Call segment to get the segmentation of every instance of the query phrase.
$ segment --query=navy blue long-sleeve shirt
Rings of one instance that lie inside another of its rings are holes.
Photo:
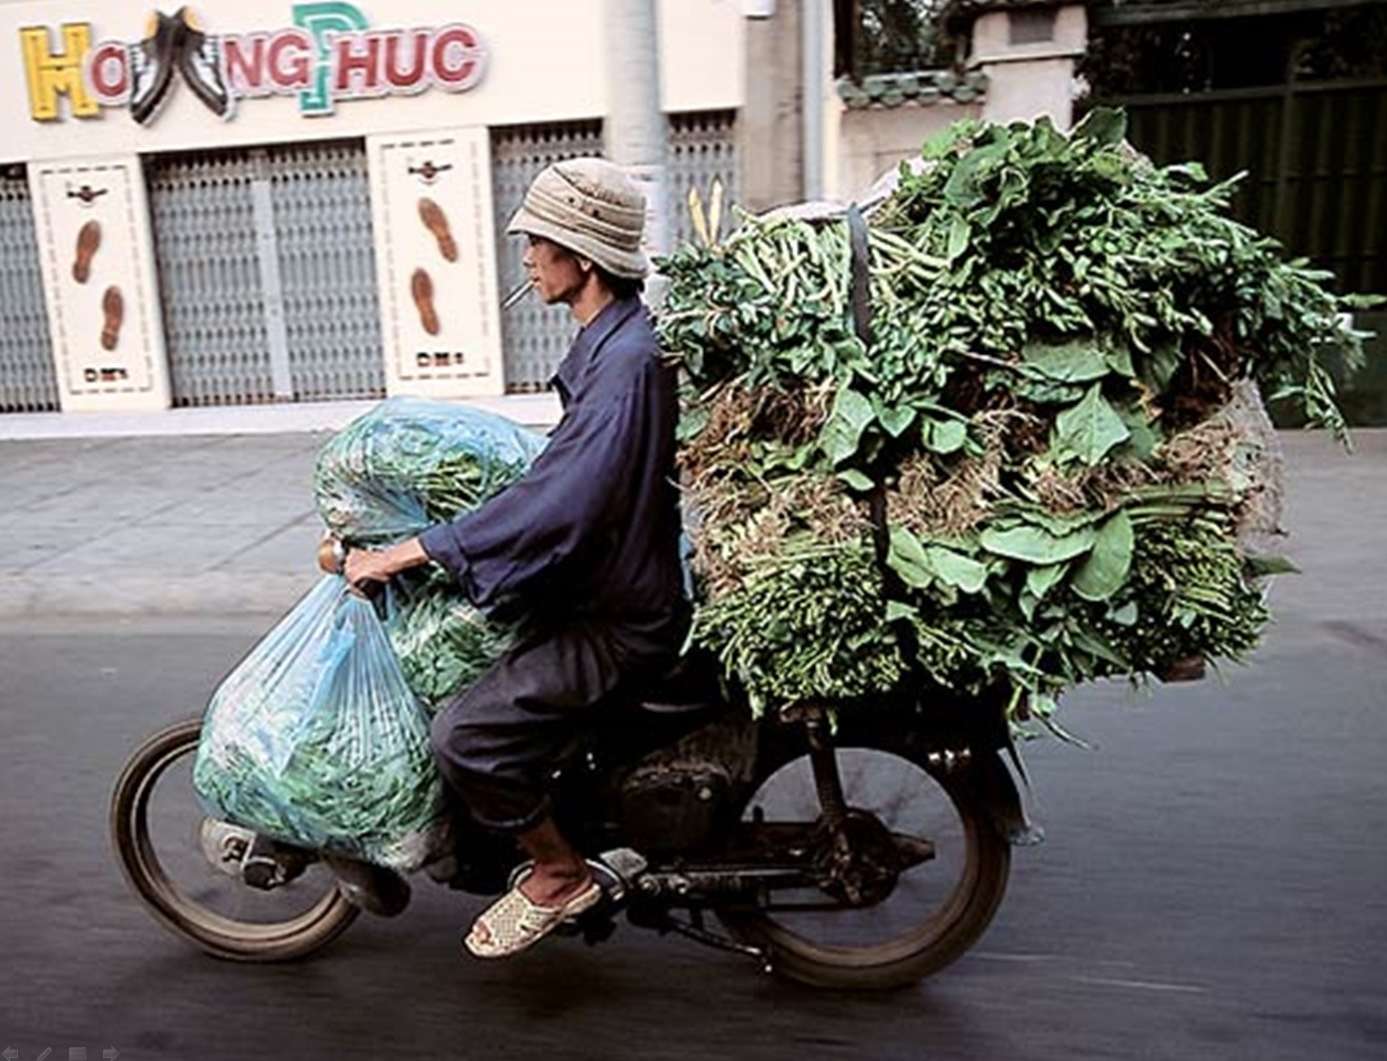
[[[473,512],[423,532],[419,541],[429,557],[452,572],[471,601],[484,607],[516,599],[524,610],[552,615],[597,614],[614,618],[663,616],[676,608],[682,595],[677,488],[674,484],[675,431],[678,413],[674,370],[661,360],[649,313],[637,297],[609,303],[580,331],[553,379],[565,411],[547,446],[524,477]]]

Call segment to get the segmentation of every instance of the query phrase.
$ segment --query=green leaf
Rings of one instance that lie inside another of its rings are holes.
[[[1246,560],[1246,567],[1253,578],[1283,574],[1298,574],[1302,571],[1291,561],[1285,557],[1277,555],[1247,555]]]
[[[863,492],[870,491],[875,485],[872,479],[860,471],[853,469],[846,469],[837,473],[837,478],[853,489]]]
[[[1101,347],[1093,339],[1081,339],[1059,344],[1035,342],[1027,344],[1022,352],[1023,363],[1051,380],[1061,383],[1085,382],[1103,377],[1111,370]]]
[[[886,621],[891,622],[903,619],[913,619],[919,616],[919,612],[917,608],[909,604],[895,600],[888,600],[886,610]]]
[[[1009,145],[1006,140],[971,150],[959,159],[943,189],[944,198],[953,205],[965,208],[981,203],[983,197],[979,184],[979,170],[985,171],[995,162],[1004,157]]]
[[[1035,610],[1039,603],[1039,598],[1027,590],[1023,590],[1018,600],[1018,604],[1023,615],[1027,623],[1033,623]]]
[[[936,161],[944,158],[952,152],[959,138],[960,132],[955,126],[950,125],[931,136],[923,143],[921,155],[926,161]],[[914,176],[903,161],[901,167],[902,178],[907,179]]]
[[[1093,631],[1080,628],[1075,628],[1070,631],[1071,639],[1076,646],[1096,657],[1105,660],[1121,670],[1131,670],[1131,663],[1103,638]]]
[[[1126,136],[1126,116],[1122,109],[1099,107],[1094,109],[1070,132],[1071,139],[1087,139],[1101,146],[1113,146],[1121,143]]]
[[[892,527],[890,531],[887,564],[906,584],[916,588],[927,588],[933,581],[933,576],[930,570],[923,546],[912,532],[902,527]]]
[[[1083,527],[1088,527],[1102,520],[1102,513],[1093,511],[1081,511],[1065,514],[1052,512],[1038,506],[1029,505],[1025,506],[1013,505],[1007,510],[1017,519],[1038,525],[1056,536],[1062,536]]]
[[[1076,571],[1072,584],[1075,592],[1086,600],[1099,601],[1108,599],[1124,584],[1130,571],[1134,541],[1133,525],[1130,517],[1124,510],[1120,510],[1098,527],[1092,551]]]
[[[925,446],[934,452],[944,455],[956,452],[964,446],[967,438],[967,425],[961,421],[926,419],[922,425],[922,436]]]
[[[1095,541],[1095,531],[1089,527],[1083,527],[1063,535],[1055,536],[1037,525],[1021,524],[1007,528],[989,527],[982,532],[979,540],[985,549],[998,555],[1021,560],[1037,565],[1056,564],[1087,552]]]
[[[1068,568],[1068,563],[1060,563],[1029,568],[1024,589],[1039,601],[1064,575]]]
[[[987,579],[987,569],[986,565],[945,547],[932,544],[924,548],[929,569],[941,582],[954,586],[967,593],[978,593]]]
[[[899,437],[914,421],[918,411],[913,407],[905,405],[894,407],[882,407],[877,409],[877,418],[886,432],[893,437]]]
[[[1103,348],[1103,355],[1110,370],[1129,379],[1136,379],[1136,372],[1133,364],[1130,347],[1120,341],[1106,344]]]
[[[1071,404],[1081,399],[1085,393],[1083,385],[1058,383],[1048,379],[1013,376],[1004,385],[1014,396],[1041,404]]]
[[[840,463],[856,453],[864,431],[875,415],[870,402],[867,398],[850,388],[843,388],[837,394],[832,412],[820,435],[820,444],[833,463]]]
[[[947,262],[951,264],[961,256],[968,246],[970,234],[969,224],[963,216],[956,214],[952,219],[949,234],[946,255]]]
[[[1143,381],[1157,394],[1163,393],[1180,367],[1182,356],[1177,338],[1169,338],[1153,348],[1140,374]]]
[[[1147,416],[1140,404],[1134,403],[1117,407],[1118,414],[1130,432],[1130,438],[1121,450],[1122,454],[1145,462],[1150,457],[1161,440],[1160,433]]]
[[[1108,402],[1103,398],[1100,385],[1095,383],[1077,405],[1060,413],[1056,421],[1057,447],[1062,456],[1074,456],[1091,466],[1097,464],[1112,447],[1128,439],[1131,433]]]
[[[1134,625],[1138,618],[1138,604],[1134,601],[1129,601],[1121,607],[1110,611],[1106,617],[1116,624],[1129,627]]]

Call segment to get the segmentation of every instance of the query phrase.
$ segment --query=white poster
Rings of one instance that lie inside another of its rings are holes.
[[[368,142],[388,393],[443,397],[491,396],[504,394],[488,132],[475,127],[421,135],[371,137]]]
[[[29,171],[61,400],[64,409],[110,410],[166,408],[170,399],[142,172],[137,156],[35,165]]]

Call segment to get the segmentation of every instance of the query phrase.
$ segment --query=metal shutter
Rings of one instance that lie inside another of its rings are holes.
[[[59,397],[29,191],[22,166],[0,171],[0,412],[56,411],[60,408]]]

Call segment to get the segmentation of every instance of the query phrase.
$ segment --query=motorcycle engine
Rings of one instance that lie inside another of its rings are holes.
[[[739,784],[749,780],[754,764],[757,731],[749,719],[719,722],[697,731],[671,747],[655,752],[640,761],[622,782],[619,791],[620,817],[626,840],[641,853],[654,854],[696,851],[713,843],[736,810],[736,797]]]

